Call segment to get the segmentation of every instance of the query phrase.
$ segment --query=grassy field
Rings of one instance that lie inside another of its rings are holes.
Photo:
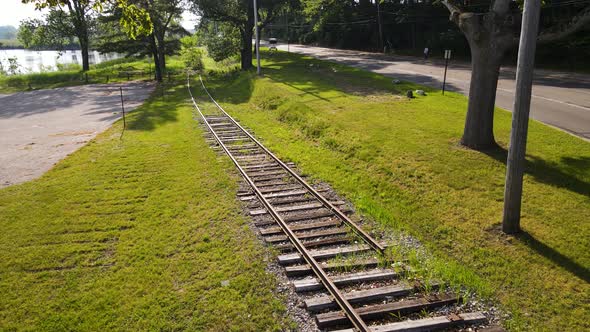
[[[406,232],[421,240],[434,258],[429,260],[427,273],[440,276],[455,285],[462,284],[483,296],[496,300],[511,315],[505,318],[505,326],[515,331],[580,331],[589,329],[590,303],[590,144],[567,134],[533,121],[530,125],[522,219],[523,234],[516,236],[505,236],[500,232],[505,171],[506,150],[510,127],[510,113],[497,109],[495,133],[501,149],[482,153],[463,148],[458,144],[462,131],[466,105],[466,97],[452,93],[442,96],[438,90],[426,89],[428,96],[409,100],[399,95],[417,87],[410,84],[393,85],[390,79],[371,73],[295,55],[276,53],[264,55],[264,78],[258,78],[252,73],[236,73],[220,78],[209,78],[207,83],[226,110],[252,129],[273,150],[285,159],[294,161],[308,175],[328,182],[353,202],[360,211],[388,229]]]
[[[280,297],[274,294],[276,279],[265,271],[268,254],[248,227],[248,222],[235,198],[238,178],[228,160],[217,156],[206,144],[201,130],[193,120],[184,85],[169,86],[165,97],[153,97],[128,117],[128,128],[120,140],[121,121],[60,163],[40,179],[0,190],[0,327],[0,331],[97,331],[108,330],[125,331],[172,330],[209,331],[250,331],[281,330],[291,326]]]
[[[0,93],[11,93],[33,89],[33,90],[54,88],[87,84],[86,79],[87,74],[89,84],[97,83],[118,82],[126,81],[129,79],[151,79],[154,70],[153,65],[147,59],[127,58],[113,60],[104,62],[96,65],[92,65],[90,70],[85,73],[81,72],[81,67],[77,68],[65,68],[62,70],[38,73],[7,76],[0,76]],[[167,60],[167,70],[174,74],[180,73],[184,67],[178,57],[169,57]],[[130,74],[129,78],[126,73]]]

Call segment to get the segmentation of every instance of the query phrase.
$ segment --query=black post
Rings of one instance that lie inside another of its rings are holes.
[[[448,57],[446,57],[445,62],[445,67],[443,83],[442,93],[444,96],[446,83],[447,71],[449,61]]]
[[[149,62],[148,60],[149,66],[149,75],[151,79],[152,76],[152,65],[151,58],[152,57],[148,56]]]
[[[130,74],[131,73],[127,72],[127,81],[131,80],[130,79]]]
[[[109,75],[107,75],[106,78],[106,83],[110,82],[109,81]]]
[[[127,128],[126,127],[126,122],[125,113],[124,104],[123,91],[121,86],[120,89],[121,104],[122,108],[122,114],[124,125],[123,129]]]
[[[288,47],[287,51],[290,52],[290,43],[289,26],[289,18],[288,13],[289,15],[288,7],[286,10],[286,23],[287,41],[287,47]]]

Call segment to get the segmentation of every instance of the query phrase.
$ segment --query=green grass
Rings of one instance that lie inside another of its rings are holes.
[[[433,257],[426,262],[427,272],[455,285],[463,285],[485,297],[497,301],[503,309],[512,312],[503,324],[512,330],[580,331],[589,329],[590,307],[590,144],[577,138],[534,121],[530,122],[522,217],[523,235],[506,237],[500,230],[503,202],[506,150],[510,128],[510,113],[498,109],[496,113],[495,135],[502,149],[485,153],[465,149],[459,145],[467,102],[464,96],[427,89],[428,96],[409,100],[398,95],[418,86],[410,84],[392,85],[389,78],[348,67],[285,53],[264,53],[264,78],[258,78],[252,73],[237,73],[209,78],[207,83],[226,110],[255,132],[268,146],[284,159],[295,161],[306,174],[328,182],[353,202],[359,211],[389,230],[401,230],[421,240]],[[410,261],[420,260],[416,253],[401,252],[412,255]]]
[[[109,61],[91,66],[90,70],[85,73],[78,69],[28,74],[7,76],[0,76],[0,93],[12,93],[21,91],[56,88],[86,84],[86,75],[88,75],[88,84],[99,83],[116,82],[128,81],[127,73],[131,73],[130,79],[150,79],[154,69],[152,63],[146,59],[130,58],[123,58]],[[174,74],[179,73],[184,66],[178,57],[169,57],[167,60],[167,70]]]
[[[0,190],[0,330],[63,331],[67,330],[86,331],[116,330],[121,331],[173,330],[208,331],[255,331],[287,329],[291,326],[280,297],[275,294],[276,280],[265,271],[268,254],[250,229],[236,197],[238,178],[227,158],[220,158],[206,144],[201,130],[193,120],[184,85],[168,86],[166,98],[154,96],[128,116],[128,128],[120,140],[122,125],[119,121],[110,129],[64,160],[38,180]]]

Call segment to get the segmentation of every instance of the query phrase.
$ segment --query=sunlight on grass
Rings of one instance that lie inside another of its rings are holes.
[[[512,312],[505,325],[515,330],[584,330],[590,310],[590,249],[590,144],[579,139],[534,121],[530,124],[522,224],[525,233],[515,237],[503,235],[500,230],[505,172],[506,149],[510,131],[510,113],[500,110],[496,112],[495,134],[502,149],[483,153],[465,149],[459,145],[467,101],[463,95],[452,93],[441,96],[440,91],[422,87],[428,95],[409,100],[401,95],[419,86],[407,83],[396,85],[383,76],[331,63],[291,54],[276,52],[264,55],[264,78],[258,78],[252,73],[233,73],[209,78],[207,83],[227,111],[253,130],[271,149],[284,159],[295,161],[304,173],[328,182],[353,202],[358,210],[386,227],[412,234],[424,243],[435,259],[424,264],[432,273],[455,285],[464,285],[484,296],[491,296]]]
[[[119,140],[122,125],[119,121],[110,129],[64,160],[38,180],[0,190],[0,295],[0,330],[74,330],[78,331],[131,330],[253,331],[286,329],[291,326],[280,297],[273,293],[277,281],[265,271],[267,254],[248,226],[248,222],[235,198],[238,178],[228,160],[217,156],[206,144],[201,130],[193,120],[184,85],[168,85],[165,98],[157,94],[128,116],[128,129]]]

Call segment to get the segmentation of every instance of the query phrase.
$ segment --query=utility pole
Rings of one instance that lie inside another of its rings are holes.
[[[522,194],[523,178],[530,107],[535,55],[541,4],[541,0],[525,0],[523,14],[516,75],[516,90],[512,123],[510,145],[508,154],[506,180],[504,199],[504,209],[502,229],[507,235],[520,232],[520,218]]]
[[[286,20],[286,24],[287,40],[287,45],[288,49],[287,50],[289,54],[290,52],[290,43],[289,26],[289,7],[288,9],[287,7],[285,16]]]
[[[377,15],[379,34],[379,47],[381,51],[385,52],[383,44],[383,35],[382,24],[380,6],[380,0],[375,0],[377,7]]]
[[[254,2],[254,8],[255,28],[255,34],[256,38],[255,45],[256,50],[257,66],[257,73],[260,77],[261,73],[260,54],[259,46],[260,48],[260,41],[259,30],[258,19],[257,4],[257,0],[253,0]]]

